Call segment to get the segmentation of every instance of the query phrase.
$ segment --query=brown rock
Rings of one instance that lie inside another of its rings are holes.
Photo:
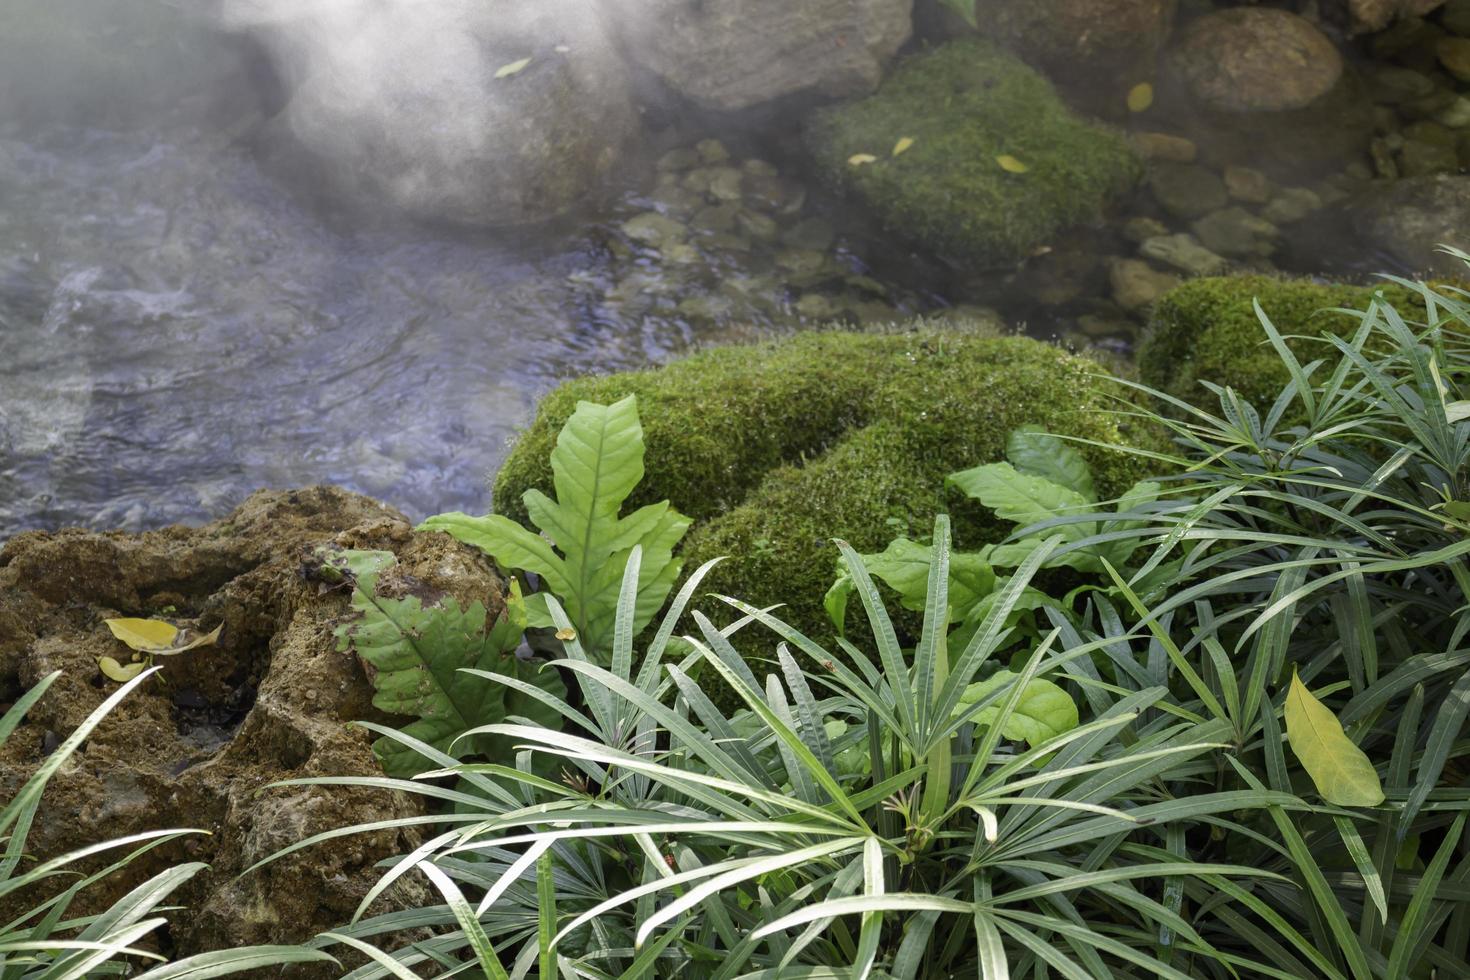
[[[351,652],[339,652],[332,629],[347,612],[348,593],[315,576],[314,548],[323,544],[391,550],[399,559],[392,587],[482,601],[495,612],[503,605],[501,579],[481,553],[440,534],[412,534],[403,515],[369,499],[330,487],[255,494],[226,519],[198,528],[172,527],[139,535],[69,531],[19,534],[0,549],[0,700],[7,700],[55,669],[63,674],[0,751],[0,798],[7,798],[39,763],[47,731],[64,737],[112,692],[95,659],[120,652],[102,620],[114,616],[159,616],[208,631],[223,626],[218,644],[161,660],[164,671],[117,707],[48,788],[28,849],[43,857],[105,839],[152,829],[196,826],[213,832],[152,850],[105,883],[96,899],[104,903],[185,856],[212,865],[175,895],[187,911],[175,915],[168,952],[179,956],[247,943],[297,942],[346,921],[380,873],[375,862],[415,846],[417,833],[386,831],[307,849],[241,877],[247,867],[288,844],[332,827],[421,814],[417,796],[344,787],[301,787],[260,792],[267,783],[296,777],[380,774],[367,733],[348,724],[357,720],[396,721],[373,708],[371,686]],[[404,879],[376,907],[426,899],[420,885]]]
[[[1470,81],[1470,38],[1454,37],[1444,37],[1435,44],[1435,52],[1441,66],[1459,81]]]
[[[1333,43],[1309,21],[1288,12],[1269,8],[1232,8],[1209,14],[1194,21],[1184,33],[1171,56],[1171,63],[1194,99],[1207,108],[1236,112],[1279,111],[1305,107],[1331,91],[1343,73],[1343,60]]]
[[[1197,156],[1199,150],[1194,142],[1182,136],[1156,132],[1137,132],[1129,134],[1129,140],[1140,155],[1151,160],[1182,163],[1193,163]]]
[[[1225,169],[1223,177],[1228,194],[1233,199],[1249,203],[1259,204],[1268,201],[1271,191],[1271,181],[1262,173],[1254,168],[1230,166]]]
[[[1321,15],[1330,23],[1340,26],[1352,35],[1371,33],[1382,30],[1396,20],[1421,16],[1430,12],[1443,4],[1445,0],[1322,0],[1320,7]]]

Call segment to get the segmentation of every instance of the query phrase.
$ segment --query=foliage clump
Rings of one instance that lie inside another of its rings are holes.
[[[1141,175],[1140,163],[1120,135],[1073,114],[1041,75],[991,43],[970,40],[953,42],[904,62],[873,97],[816,112],[805,134],[807,145],[828,182],[860,199],[891,231],[967,261],[1004,264],[1019,260],[1063,228],[1096,217],[1109,201],[1130,188]],[[893,152],[902,138],[914,141],[899,154]]]
[[[1145,439],[1147,432],[1126,429],[1127,420],[1111,414],[1097,364],[1033,340],[923,329],[901,334],[812,333],[775,343],[711,350],[659,369],[572,380],[549,394],[499,474],[494,495],[496,511],[518,521],[528,519],[520,500],[527,489],[551,487],[551,446],[580,400],[608,403],[634,393],[644,421],[645,477],[627,501],[630,507],[666,500],[696,521],[681,549],[687,564],[728,556],[710,575],[711,588],[755,602],[786,602],[788,622],[817,636],[831,631],[821,603],[836,555],[830,538],[840,536],[862,552],[880,552],[896,535],[927,533],[937,513],[952,511],[957,542],[971,548],[1002,536],[1009,526],[943,483],[954,471],[1001,458],[1010,432],[1027,424],[1108,444]],[[1093,447],[1083,447],[1101,493],[1112,496],[1139,478],[1138,461]]]
[[[1199,385],[1203,381],[1234,388],[1247,401],[1259,402],[1274,398],[1289,379],[1285,365],[1265,339],[1254,305],[1258,301],[1297,356],[1305,361],[1335,354],[1320,339],[1324,331],[1346,339],[1360,326],[1361,316],[1345,311],[1364,311],[1377,293],[1409,317],[1424,313],[1424,296],[1411,289],[1388,281],[1369,286],[1320,283],[1263,276],[1196,278],[1167,293],[1155,305],[1146,337],[1138,350],[1139,375],[1146,384],[1176,398],[1191,401],[1210,397]]]

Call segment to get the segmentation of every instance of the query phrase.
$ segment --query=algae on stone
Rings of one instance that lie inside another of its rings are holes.
[[[895,233],[963,260],[1002,264],[1018,261],[1065,227],[1097,217],[1109,201],[1130,188],[1141,175],[1141,166],[1126,141],[1118,134],[1071,112],[1041,75],[993,45],[980,41],[957,41],[905,61],[871,98],[815,112],[804,135],[821,172],[832,184],[862,201]],[[890,152],[901,137],[914,141],[900,156]],[[870,164],[854,166],[849,160],[862,153],[878,158]],[[997,161],[1006,156],[1025,166],[1021,173]]]
[[[1325,331],[1348,338],[1360,324],[1359,319],[1334,309],[1365,310],[1377,292],[1410,319],[1422,317],[1424,306],[1418,293],[1392,283],[1363,286],[1318,283],[1261,276],[1197,278],[1165,294],[1155,305],[1147,333],[1138,350],[1138,367],[1143,383],[1185,401],[1214,403],[1214,397],[1199,384],[1203,381],[1231,387],[1259,407],[1268,407],[1289,379],[1253,308],[1256,299],[1302,363],[1321,357],[1336,360],[1328,345],[1317,340]]]
[[[797,627],[824,639],[832,632],[821,603],[836,566],[832,537],[843,537],[861,552],[880,551],[895,535],[926,535],[937,512],[951,511],[957,546],[977,547],[1011,529],[945,486],[944,477],[957,470],[1001,458],[1009,432],[1030,423],[1109,444],[1133,439],[1108,412],[1107,393],[1117,394],[1097,364],[1031,339],[921,328],[901,334],[807,333],[777,343],[709,350],[660,369],[573,380],[550,393],[498,476],[494,490],[497,510],[523,521],[522,493],[550,484],[549,454],[557,431],[580,399],[604,402],[636,393],[646,435],[646,474],[629,505],[667,499],[697,521],[681,549],[689,569],[714,556],[729,556],[705,582],[706,588],[759,604],[786,603],[782,615]],[[1089,447],[1083,449],[1106,495],[1128,485],[1140,475],[1132,457]]]

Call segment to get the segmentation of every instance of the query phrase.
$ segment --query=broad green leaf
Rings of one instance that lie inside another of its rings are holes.
[[[1015,709],[1001,730],[1002,737],[1012,740],[1024,740],[1033,747],[1077,727],[1079,720],[1078,707],[1067,692],[1053,682],[1042,679],[1034,679],[1026,684]],[[1015,682],[1019,675],[1009,670],[1001,670],[987,679],[967,686],[954,713],[959,715],[988,696]],[[977,725],[991,724],[998,715],[1002,699],[997,699],[994,704],[980,711],[973,719]]]
[[[505,720],[509,714],[522,715],[550,725],[558,724],[553,712],[533,697],[462,671],[464,667],[511,675],[564,698],[564,687],[557,672],[520,661],[515,655],[526,618],[517,590],[508,597],[506,614],[491,625],[482,602],[464,608],[449,595],[425,607],[419,596],[389,597],[377,594],[378,574],[373,572],[356,580],[351,605],[360,618],[336,629],[341,649],[352,648],[365,663],[376,692],[372,704],[381,710],[418,719],[404,727],[402,732],[443,752],[450,752],[456,738],[469,729]],[[430,761],[400,742],[381,738],[373,747],[389,776],[410,776],[432,768]],[[475,747],[459,746],[459,755]]]
[[[439,515],[424,522],[422,530],[442,530],[485,551],[501,566],[541,575],[547,588],[559,598],[584,648],[606,663],[610,656],[614,623],[624,567],[634,546],[642,548],[635,617],[632,626],[635,634],[650,622],[670,592],[682,566],[672,553],[691,522],[664,501],[619,517],[623,504],[644,476],[644,441],[635,398],[630,396],[608,407],[581,401],[559,435],[550,459],[556,500],[537,490],[529,490],[522,499],[541,536],[500,515],[473,517],[457,513]],[[527,600],[531,626],[550,625],[543,600]]]
[[[1294,671],[1285,703],[1285,722],[1290,745],[1325,801],[1338,806],[1375,806],[1383,802],[1385,796],[1376,770],[1361,749],[1349,739],[1335,715],[1310,693]]]
[[[1044,478],[1058,485],[1074,491],[1088,501],[1096,501],[1096,494],[1090,469],[1081,454],[1069,442],[1049,433],[1040,426],[1026,425],[1012,431],[1007,442],[1006,457],[1018,472]]]
[[[923,611],[926,605],[929,568],[933,560],[933,546],[902,538],[893,540],[882,553],[861,556],[864,565],[871,575],[881,580],[898,594],[902,607],[915,611]],[[952,622],[963,621],[975,606],[994,591],[996,577],[986,556],[980,553],[955,553],[950,556],[948,594]],[[847,602],[854,589],[852,578],[844,569],[826,595],[823,604],[840,633],[844,627]]]
[[[994,511],[1000,517],[1024,527],[1054,518],[1086,513],[1090,508],[1090,501],[1077,491],[1054,482],[1048,478],[1018,471],[1012,464],[1003,462],[983,465],[951,475],[947,481]],[[1064,542],[1079,540],[1093,532],[1091,524],[1069,524],[1048,530],[1047,535],[1060,535]]]

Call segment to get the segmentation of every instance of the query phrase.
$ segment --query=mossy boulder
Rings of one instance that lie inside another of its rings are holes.
[[[550,489],[549,455],[557,433],[580,399],[604,403],[636,394],[647,445],[646,475],[629,506],[667,499],[697,521],[681,549],[689,570],[711,557],[729,556],[706,581],[710,589],[760,604],[785,603],[784,617],[801,629],[828,641],[833,633],[820,603],[837,567],[832,537],[843,537],[861,551],[879,551],[898,534],[929,535],[936,512],[950,511],[958,547],[976,547],[1004,532],[983,509],[945,490],[944,478],[953,471],[1001,458],[1007,434],[1022,424],[1037,424],[1107,444],[1132,439],[1122,419],[1108,412],[1105,392],[1118,393],[1098,364],[1028,338],[958,333],[923,327],[904,334],[809,333],[776,343],[711,350],[659,369],[574,380],[552,391],[510,455],[495,484],[495,509],[524,522],[523,493],[529,488]],[[1115,492],[1140,476],[1133,456],[1084,446],[1103,493]]]
[[[960,260],[1003,265],[1021,259],[1063,228],[1097,217],[1111,201],[1137,183],[1142,166],[1120,134],[1081,118],[1064,105],[1047,79],[987,41],[956,41],[904,61],[873,97],[816,112],[806,125],[805,140],[824,178],[868,207],[893,232]],[[897,156],[893,152],[904,137],[914,142]]]
[[[1369,286],[1333,284],[1258,276],[1196,278],[1169,292],[1156,303],[1147,332],[1138,352],[1139,374],[1144,383],[1182,400],[1215,402],[1213,396],[1199,384],[1203,381],[1231,387],[1259,406],[1269,406],[1290,378],[1264,331],[1253,305],[1256,300],[1302,362],[1333,354],[1319,339],[1324,332],[1349,337],[1361,323],[1357,317],[1333,310],[1365,310],[1377,293],[1410,318],[1423,318],[1423,298],[1412,289],[1387,282]]]

